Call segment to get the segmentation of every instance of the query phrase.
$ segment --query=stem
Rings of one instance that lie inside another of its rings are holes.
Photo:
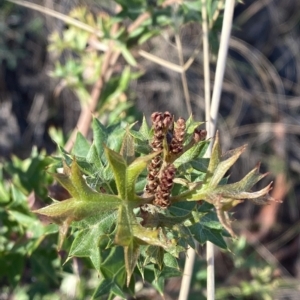
[[[210,112],[211,108],[210,103],[211,94],[210,87],[210,71],[209,50],[209,31],[208,26],[207,15],[206,0],[202,0],[202,23],[203,37],[202,35],[203,43],[203,59],[204,79],[204,83],[205,103],[205,107],[206,125],[206,129],[209,134],[210,130],[209,132],[210,123]]]
[[[226,0],[225,7],[220,44],[217,63],[214,86],[209,120],[208,121],[209,124],[208,137],[211,138],[215,135],[218,115],[220,100],[225,69],[227,56],[230,37],[232,25],[232,21],[235,3],[235,0]],[[211,300],[215,299],[214,256],[214,246],[211,242],[207,242],[206,258],[207,262],[207,299]],[[213,143],[213,139],[212,138],[209,148],[209,152],[207,153],[210,157]]]
[[[206,128],[209,138],[213,136],[210,133],[211,121],[210,116],[211,106],[210,99],[211,95],[210,86],[210,77],[209,54],[209,30],[208,28],[206,0],[202,0],[202,23],[203,37],[202,35],[203,43],[203,58],[204,80],[205,106]],[[207,300],[213,300],[215,297],[215,280],[214,257],[214,245],[208,241],[206,245],[206,250],[207,272]],[[211,140],[209,149],[211,149],[212,142]],[[207,155],[211,156],[211,150]]]
[[[189,247],[187,251],[187,255],[185,264],[183,276],[181,286],[180,292],[178,300],[187,300],[188,298],[190,288],[190,284],[192,276],[194,263],[195,259],[195,252],[193,248]]]
[[[214,300],[215,298],[215,278],[214,259],[214,244],[208,241],[206,245],[206,251],[207,271],[207,300]]]
[[[176,43],[178,54],[180,66],[182,67],[183,71],[181,74],[181,79],[184,92],[184,94],[186,105],[187,110],[189,115],[193,114],[192,113],[190,98],[190,94],[189,93],[187,80],[186,73],[184,70],[184,62],[182,45],[180,40],[179,33],[176,33],[175,36]]]
[[[226,0],[224,14],[220,44],[216,71],[214,87],[212,98],[211,109],[210,106],[210,86],[209,63],[209,51],[208,30],[206,4],[206,0],[202,0],[202,6],[203,50],[205,93],[206,117],[207,122],[206,127],[208,134],[208,138],[212,138],[215,134],[222,87],[227,55],[232,23],[233,13],[235,4],[235,0]],[[214,262],[214,246],[211,242],[207,242],[206,256],[207,264],[207,300],[215,300],[215,285]],[[182,283],[179,300],[186,300],[188,296],[195,258],[195,251],[191,248],[189,248],[187,254]],[[210,156],[214,139],[212,139],[206,155]]]
[[[232,21],[235,3],[235,0],[226,0],[225,5],[224,17],[222,26],[222,30],[220,42],[216,71],[214,86],[212,97],[212,102],[211,107],[210,118],[211,124],[209,133],[209,137],[213,137],[216,131],[217,119],[222,89],[223,80],[225,69],[229,43],[231,30],[232,26]],[[211,145],[212,148],[212,142]]]

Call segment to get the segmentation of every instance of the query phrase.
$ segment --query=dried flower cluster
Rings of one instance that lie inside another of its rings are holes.
[[[169,112],[160,113],[162,112],[156,112],[151,115],[153,133],[153,137],[151,144],[153,151],[162,151],[160,155],[153,158],[148,166],[148,172],[147,183],[144,190],[146,196],[154,196],[153,204],[166,209],[171,204],[169,199],[173,185],[173,179],[175,178],[176,170],[175,166],[173,165],[171,157],[173,160],[184,152],[184,143],[186,127],[186,123],[184,119],[180,117],[175,123],[174,118]],[[188,147],[201,140],[205,139],[206,135],[206,131],[197,129],[194,132],[193,139]]]
[[[183,118],[179,118],[175,124],[174,128],[174,132],[173,137],[170,144],[170,151],[175,154],[182,152],[183,148],[183,143],[185,134],[186,124],[184,119]]]
[[[155,195],[155,200],[154,198],[153,204],[159,206],[163,208],[166,208],[171,204],[169,198],[173,184],[173,180],[175,176],[176,172],[176,168],[173,164],[169,164],[162,170],[161,175],[159,178],[159,185],[158,185],[154,195]]]

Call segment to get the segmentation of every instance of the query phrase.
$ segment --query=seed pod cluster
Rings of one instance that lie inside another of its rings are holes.
[[[159,173],[162,163],[162,158],[161,156],[157,156],[153,158],[147,168],[148,172],[147,180],[147,184],[144,190],[147,195],[154,195],[159,183],[159,179],[158,177]]]
[[[183,143],[185,134],[186,124],[184,119],[183,118],[179,118],[175,124],[174,128],[173,135],[170,145],[170,152],[177,154],[183,151]]]
[[[161,151],[161,153],[152,159],[148,166],[148,170],[147,183],[144,189],[145,196],[147,197],[154,196],[153,204],[165,208],[171,205],[170,200],[171,191],[176,173],[176,169],[172,162],[183,153],[185,146],[187,150],[193,145],[205,139],[206,137],[206,131],[195,128],[192,139],[188,145],[184,146],[186,130],[186,121],[181,117],[174,123],[174,116],[167,112],[162,113],[160,112],[156,112],[151,115],[153,134],[153,138],[150,144],[154,152]]]
[[[147,196],[154,196],[153,204],[165,208],[170,205],[169,197],[173,186],[173,182],[176,172],[174,164],[163,163],[163,153],[153,158],[148,166],[148,171],[147,182],[144,191]],[[162,151],[164,147],[164,141],[165,139],[168,145],[168,150],[172,153],[179,153],[183,148],[183,143],[185,128],[185,122],[183,118],[180,118],[175,124],[175,129],[174,126],[174,117],[167,111],[163,113],[159,112],[154,112],[151,116],[153,132],[153,138],[150,145],[154,151]]]
[[[170,164],[165,167],[161,173],[160,181],[155,193],[155,198],[153,202],[153,204],[159,206],[163,208],[166,208],[171,204],[169,199],[172,187],[173,187],[173,180],[175,176],[176,172],[176,167],[172,164]]]
[[[205,140],[206,136],[207,136],[207,132],[206,130],[198,129],[196,128],[194,131],[193,138],[196,144],[197,143],[201,141]]]
[[[171,124],[173,119],[172,115],[168,112],[163,113],[157,112],[156,112],[151,115],[152,124],[153,122],[154,135],[153,139],[151,143],[151,148],[152,146],[153,151],[159,151],[163,149],[163,141],[169,128]]]

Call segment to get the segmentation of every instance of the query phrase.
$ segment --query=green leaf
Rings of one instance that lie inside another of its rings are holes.
[[[121,92],[125,92],[127,89],[130,82],[131,76],[130,67],[128,66],[126,67],[125,67],[121,75],[120,81],[119,84],[119,89]]]
[[[91,260],[96,270],[100,271],[100,266],[101,262],[99,244],[101,244],[101,237],[105,238],[105,234],[108,234],[111,228],[115,222],[115,212],[107,212],[93,217],[95,221],[91,223],[77,234],[75,239],[72,244],[69,254],[69,257],[75,256],[80,257],[89,257]]]
[[[137,64],[136,60],[135,59],[128,48],[124,45],[123,44],[120,48],[122,54],[127,63],[132,66],[136,66]]]
[[[176,203],[169,208],[169,210],[173,215],[178,216],[185,216],[189,214],[195,207],[196,203],[194,202],[179,202],[177,203]]]
[[[69,222],[82,220],[84,218],[99,214],[106,211],[113,210],[117,209],[121,203],[121,201],[118,197],[111,195],[98,193],[99,197],[92,197],[89,202],[77,200],[73,198],[52,204],[46,207],[34,211],[32,212],[47,216],[57,224],[61,224],[67,221]]]
[[[18,207],[24,207],[25,204],[27,204],[27,199],[26,195],[19,190],[15,185],[12,185],[11,188],[11,193],[12,203],[11,201],[8,205],[8,208],[12,209]]]
[[[150,130],[145,117],[144,115],[143,118],[142,124],[139,130],[139,132],[146,141],[149,140],[150,140],[151,136],[150,138]]]
[[[103,165],[99,156],[98,151],[96,147],[95,143],[93,143],[88,152],[86,157],[86,161],[91,164],[94,165],[95,169],[101,170],[103,167]]]
[[[209,241],[223,249],[227,250],[227,246],[226,243],[223,238],[220,230],[211,229],[206,227],[199,223],[198,223],[191,226],[189,226],[189,228],[195,239],[202,245]]]
[[[218,185],[218,184],[224,176],[225,174],[229,169],[236,161],[245,150],[246,149],[246,145],[240,147],[228,152],[227,154],[229,158],[224,160],[224,155],[221,160],[221,162],[219,158],[219,162],[217,166],[218,167],[216,167],[212,176],[207,176],[210,177],[209,182],[209,186],[214,187]],[[218,139],[216,139],[216,142],[218,142]]]
[[[104,145],[106,142],[108,137],[108,133],[107,130],[98,119],[94,118],[92,123],[94,142],[95,146],[97,150],[98,155],[100,158],[104,151]]]
[[[99,193],[91,189],[86,183],[82,176],[76,161],[73,161],[71,168],[64,164],[64,168],[65,174],[53,174],[59,183],[63,185],[73,197],[73,198],[59,202],[53,204],[35,211],[34,212],[48,217],[56,223],[60,225],[59,247],[61,246],[67,232],[68,227],[72,221],[78,221],[96,214],[101,215],[103,212],[117,209],[121,203],[121,199],[114,195]]]
[[[117,295],[122,298],[125,299],[126,299],[126,297],[124,293],[122,292],[122,288],[121,288],[115,283],[114,279],[102,279],[99,284],[94,293],[92,299],[96,299],[99,297],[105,296],[109,294],[113,291],[115,295]]]
[[[111,279],[118,286],[122,288],[125,286],[126,282],[126,271],[124,263],[124,252],[122,247],[113,247],[110,251],[109,255],[104,259],[102,258],[103,262],[101,265],[100,270],[101,268],[101,273],[105,279]]]
[[[145,265],[149,263],[150,261],[155,264],[158,265],[159,269],[162,269],[164,261],[164,249],[161,247],[151,245],[147,247],[146,254],[146,258],[144,264]]]
[[[240,193],[244,191],[248,191],[259,181],[267,175],[269,173],[261,174],[259,172],[260,163],[255,168],[248,173],[244,178],[239,181],[235,183],[229,184],[226,185],[226,191],[232,195],[232,196]],[[217,189],[222,192],[222,188],[221,186]]]
[[[203,141],[196,144],[190,149],[188,150],[175,160],[174,164],[177,168],[178,167],[183,164],[191,161],[197,158],[198,157],[203,157],[209,144],[209,142],[207,141]]]
[[[218,130],[215,137],[215,141],[213,146],[211,155],[210,160],[207,171],[207,175],[206,180],[209,180],[213,175],[220,161],[221,155],[221,147],[219,141],[219,135]]]
[[[125,201],[133,201],[137,199],[135,192],[135,183],[137,178],[142,171],[146,168],[148,161],[149,161],[158,154],[158,152],[150,154],[146,156],[140,157],[136,159],[128,166],[125,160],[122,155],[106,147],[105,148],[105,152],[108,159],[110,165],[114,173],[116,185],[117,185],[118,193],[121,199]]]
[[[72,154],[79,157],[86,157],[89,151],[90,147],[90,145],[83,135],[78,131],[77,134],[75,142],[72,150]]]
[[[155,36],[160,34],[160,30],[152,30],[147,32],[146,32],[139,38],[138,43],[140,45],[141,45],[147,41],[149,39]]]
[[[215,212],[210,211],[210,212],[207,213],[203,215],[205,216],[200,216],[200,221],[202,225],[207,227],[208,228],[212,229],[221,230],[223,229],[223,227],[220,223]]]
[[[102,105],[101,110],[108,109],[106,108],[112,105],[110,103],[118,101],[118,106],[114,107],[113,111],[110,111],[109,119],[111,119],[114,114],[117,113],[118,120],[119,122],[119,116],[121,112],[125,111],[124,106],[128,106],[128,102],[122,103],[120,103],[119,99],[124,92],[128,89],[128,86],[130,82],[136,74],[132,74],[129,66],[125,67],[120,77],[113,77],[106,86],[102,94],[101,93]]]
[[[142,234],[142,238],[147,240],[147,242],[153,241],[153,233],[151,232],[147,235],[145,230],[138,224],[133,213],[131,209],[126,206],[121,206],[119,210],[119,217],[117,225],[117,230],[115,238],[115,242],[120,245],[124,246],[124,252],[125,264],[127,276],[127,285],[128,287],[133,272],[138,260],[140,250],[139,246],[140,242],[140,235],[141,231],[144,231],[144,234]],[[155,237],[158,235],[155,233]]]
[[[202,2],[198,0],[194,1],[192,1],[186,2],[184,3],[189,10],[194,10],[199,12],[200,14],[202,7]]]
[[[121,126],[115,126],[117,127],[107,128],[111,131],[109,131],[109,135],[107,141],[106,146],[112,150],[118,152],[120,151],[123,139],[124,136],[126,131],[126,126],[124,129],[124,126],[120,127]],[[127,125],[128,124],[124,125],[127,126]]]
[[[194,167],[192,168],[203,173],[206,173],[209,163],[209,159],[207,158],[197,158],[190,162],[192,167]]]
[[[69,253],[69,257],[74,257],[72,256],[81,257],[89,257],[91,260],[96,270],[100,271],[100,266],[101,262],[100,257],[100,250],[98,247],[99,240],[94,238],[99,236],[98,228],[91,228],[93,229],[84,230],[80,231],[77,235],[72,245]]]
[[[127,196],[126,175],[126,169],[127,167],[126,162],[122,155],[112,150],[107,147],[105,147],[105,153],[111,168],[113,170],[116,184],[118,192],[119,197],[123,200],[127,200]]]
[[[8,210],[9,214],[12,219],[21,224],[25,227],[31,229],[39,229],[36,233],[37,237],[41,235],[43,230],[40,223],[37,219],[33,214],[27,215],[29,214],[22,213],[18,211],[12,210]]]
[[[3,168],[0,164],[0,204],[5,204],[9,202],[10,200],[9,188],[4,181],[3,174]]]
[[[124,247],[125,267],[126,267],[127,277],[127,286],[129,286],[130,280],[138,260],[140,252],[139,250],[139,246],[136,242],[135,240],[132,240],[129,245]]]
[[[163,261],[165,265],[165,266],[175,269],[179,271],[181,271],[179,266],[178,264],[178,260],[173,256],[169,253],[164,253]]]
[[[126,246],[130,245],[133,239],[133,233],[132,226],[137,223],[133,214],[127,206],[123,205],[119,208],[118,220],[117,225],[117,230],[115,238],[115,242],[119,245]]]
[[[129,132],[129,128],[127,128],[124,136],[122,145],[120,153],[124,159],[126,163],[126,165],[128,165],[134,160],[135,154],[134,144],[134,140],[132,136]]]
[[[21,279],[21,275],[22,275],[25,264],[25,256],[18,253],[9,253],[5,256],[1,255],[0,258],[0,262],[1,266],[0,271],[0,278],[6,278],[9,284],[12,288],[16,287],[19,282]]]
[[[182,270],[181,270],[178,268],[171,267],[165,266],[162,270],[160,274],[160,278],[166,279],[176,277],[181,277],[182,275]]]

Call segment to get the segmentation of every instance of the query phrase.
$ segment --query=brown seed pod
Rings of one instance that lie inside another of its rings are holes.
[[[153,202],[153,204],[161,207],[166,208],[171,204],[169,199],[172,187],[173,187],[173,180],[175,176],[176,172],[176,168],[173,164],[169,164],[162,172],[161,177],[159,181],[159,185],[157,187],[155,194],[155,198]]]
[[[183,143],[185,134],[186,124],[184,119],[183,118],[179,118],[175,124],[174,130],[173,133],[173,137],[170,144],[170,151],[175,154],[182,152],[183,148]]]
[[[207,131],[202,129],[197,129],[197,127],[194,131],[194,133],[193,138],[196,143],[200,142],[201,141],[205,140],[205,139],[207,135]]]

